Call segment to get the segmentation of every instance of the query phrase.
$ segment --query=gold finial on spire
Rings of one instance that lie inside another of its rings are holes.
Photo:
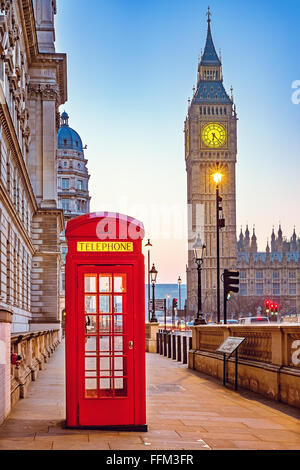
[[[207,20],[209,24],[211,21],[211,15],[210,6],[208,6],[208,10],[207,14],[208,20]]]

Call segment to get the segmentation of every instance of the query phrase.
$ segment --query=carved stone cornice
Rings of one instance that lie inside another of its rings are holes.
[[[56,70],[57,84],[59,88],[60,99],[58,104],[59,106],[63,104],[67,101],[67,58],[66,54],[53,53],[53,54],[46,53],[44,54],[38,54],[34,59],[30,65],[33,69],[37,68],[42,69],[51,69],[55,68]]]
[[[3,15],[0,15],[0,53],[2,54],[7,47],[8,39],[8,32],[7,17]]]
[[[17,0],[18,2],[19,8],[21,15],[22,30],[25,32],[23,34],[26,46],[27,52],[27,56],[29,60],[35,57],[38,53],[38,43],[36,31],[35,21],[35,17],[32,0]]]
[[[11,324],[12,322],[13,313],[11,309],[5,308],[4,308],[0,306],[0,323],[6,323]]]
[[[64,231],[64,211],[61,209],[48,207],[42,208],[44,207],[39,207],[34,216],[41,217],[45,217],[49,216],[51,217],[56,216],[57,219],[60,232]]]
[[[31,99],[36,99],[40,97],[45,101],[55,101],[59,102],[60,95],[59,92],[59,88],[57,85],[49,84],[39,84],[31,83],[28,87],[28,98]]]

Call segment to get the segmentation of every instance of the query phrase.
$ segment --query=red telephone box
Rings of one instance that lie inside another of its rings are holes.
[[[144,257],[142,253],[142,241],[144,237],[143,224],[131,218],[119,214],[98,213],[85,215],[67,223],[66,236],[68,243],[68,253],[66,261],[66,389],[67,427],[76,428],[80,427],[147,431],[146,420],[145,361],[145,298]]]

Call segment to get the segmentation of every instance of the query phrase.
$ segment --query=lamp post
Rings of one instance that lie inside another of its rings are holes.
[[[150,272],[150,277],[152,285],[152,315],[150,321],[150,323],[158,323],[158,321],[155,315],[155,286],[156,284],[158,271],[155,269],[155,265],[153,263],[153,266]]]
[[[216,218],[217,240],[217,323],[220,323],[221,319],[220,302],[220,229],[225,227],[225,222],[224,218],[220,219],[220,211],[222,211],[222,207],[219,205],[222,201],[222,197],[220,197],[220,185],[224,176],[218,170],[213,176],[214,181],[216,185]]]
[[[147,249],[148,247],[148,320],[150,324],[151,315],[150,302],[150,295],[151,291],[150,282],[150,250],[152,246],[152,245],[149,238],[148,241],[148,242],[145,246]]]
[[[182,281],[180,277],[178,279],[179,297],[179,309],[181,312],[181,287]]]
[[[206,245],[201,243],[200,235],[198,235],[198,238],[193,248],[194,248],[194,252],[195,262],[197,264],[198,278],[198,306],[197,317],[194,322],[195,326],[196,325],[206,324],[206,322],[202,312],[202,292],[201,277],[202,267],[204,260],[205,248],[206,250]]]
[[[167,301],[167,309],[169,313],[170,305],[170,299],[171,297],[169,293],[167,296],[168,303]]]

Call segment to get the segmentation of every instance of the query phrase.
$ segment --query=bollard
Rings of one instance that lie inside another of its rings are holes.
[[[176,360],[176,337],[173,332],[172,337],[172,344],[173,342],[172,346],[173,352],[172,350],[173,354],[173,360]]]
[[[163,338],[161,330],[159,334],[160,336],[160,355],[163,355]]]
[[[164,357],[167,357],[167,332],[165,332],[163,333],[164,343]]]
[[[159,333],[157,333],[156,336],[156,351],[158,355],[160,351],[159,344]]]
[[[171,348],[171,340],[172,338],[170,332],[168,335],[168,358],[170,359],[172,357],[171,354],[172,353]]]
[[[187,364],[188,363],[187,356],[187,338],[185,335],[183,338],[183,364]]]
[[[180,362],[181,362],[182,358],[181,343],[181,337],[179,334],[177,337],[177,361]]]
[[[189,337],[189,350],[192,350],[193,348],[192,337]]]

